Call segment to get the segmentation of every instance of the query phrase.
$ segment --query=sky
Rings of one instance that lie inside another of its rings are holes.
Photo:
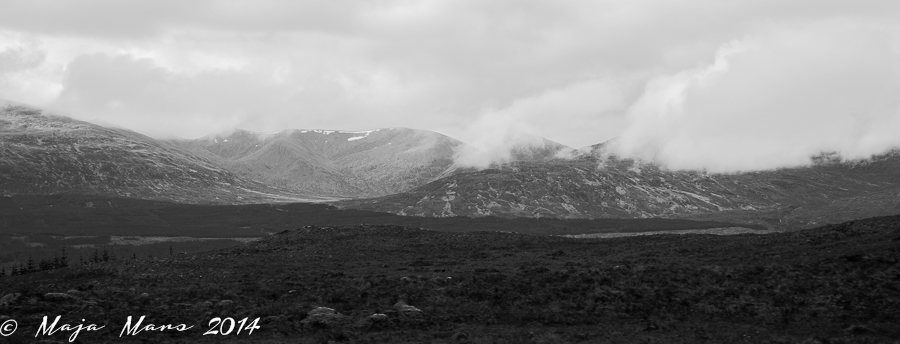
[[[530,135],[537,135],[576,148],[613,140],[610,146],[615,154],[656,162],[674,169],[701,169],[713,172],[733,172],[805,165],[812,155],[833,151],[848,159],[863,158],[900,146],[900,1],[767,0],[650,0],[534,1],[530,0],[452,1],[244,1],[0,0],[0,98],[35,105],[79,119],[131,129],[158,138],[195,138],[236,128],[265,132],[291,128],[358,130],[388,127],[406,127],[436,131],[500,155],[516,142],[536,142]]]

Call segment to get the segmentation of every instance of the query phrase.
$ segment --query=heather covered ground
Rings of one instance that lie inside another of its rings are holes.
[[[867,219],[796,232],[761,235],[659,235],[604,239],[579,239],[494,232],[439,232],[406,227],[373,225],[307,227],[285,231],[254,243],[216,251],[150,259],[107,261],[0,279],[0,316],[18,321],[19,331],[5,339],[10,342],[31,342],[43,316],[61,315],[61,322],[106,324],[103,330],[79,334],[82,343],[171,342],[314,343],[338,342],[461,343],[662,343],[733,342],[744,343],[892,343],[900,337],[900,216]],[[143,315],[154,324],[185,324],[195,326],[189,331],[146,332],[118,337],[127,317]],[[237,334],[203,336],[214,317],[256,320],[259,328]],[[37,339],[63,342],[69,334],[59,333]]]

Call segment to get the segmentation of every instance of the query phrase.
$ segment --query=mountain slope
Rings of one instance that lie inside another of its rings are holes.
[[[505,165],[500,168],[458,174],[437,180],[405,193],[372,199],[338,202],[337,206],[419,216],[507,216],[585,218],[602,218],[687,217],[702,216],[706,219],[749,221],[775,227],[783,227],[788,225],[811,226],[819,223],[900,212],[900,172],[900,154],[893,152],[868,161],[846,162],[821,161],[810,167],[727,175],[665,170],[651,164],[640,164],[628,159],[602,158],[600,154],[586,154],[570,160],[521,161]],[[854,210],[840,205],[849,200],[867,205]],[[835,209],[843,209],[845,213],[834,213]]]
[[[469,147],[456,140],[434,132],[401,128],[361,131],[289,130],[268,134],[240,131],[193,140],[158,141],[127,130],[107,128],[63,117],[44,115],[37,109],[13,104],[0,109],[0,195],[91,194],[196,203],[251,203],[363,197],[378,197],[337,202],[337,206],[415,216],[478,216],[588,218],[633,218],[662,217],[757,223],[776,228],[803,227],[900,212],[900,152],[895,151],[863,161],[843,161],[827,154],[814,158],[812,166],[728,175],[666,170],[657,166],[609,156],[603,144],[576,150],[542,138],[541,144],[517,147],[509,154],[512,162],[492,165],[489,169],[464,168],[454,164],[454,155]]]
[[[191,140],[157,140],[126,130],[103,127],[65,117],[45,115],[39,109],[9,102],[3,109],[2,120],[3,150],[0,154],[0,191],[4,194],[98,194],[153,199],[163,199],[196,203],[223,202],[269,202],[382,196],[407,191],[442,177],[473,170],[454,165],[454,156],[464,143],[434,132],[402,128],[391,128],[352,132],[328,130],[288,130],[272,133],[256,133],[243,130]],[[511,159],[533,161],[551,159],[556,151],[567,147],[542,138],[534,138],[542,140],[541,145],[516,147]]]
[[[227,135],[212,136],[194,140],[176,140],[171,143],[210,160],[239,175],[271,185],[302,193],[336,197],[370,197],[402,192],[431,181],[453,168],[453,150],[463,143],[446,136],[428,131],[403,128],[389,128],[354,132],[326,130],[287,130],[275,133],[265,134],[239,130]]]
[[[0,110],[0,195],[29,194],[61,194],[65,193],[106,195],[205,203],[223,203],[286,200],[266,193],[275,191],[263,185],[246,180],[203,159],[198,158],[174,147],[130,131],[103,127],[65,117],[42,114],[42,110],[18,105],[8,105]]]

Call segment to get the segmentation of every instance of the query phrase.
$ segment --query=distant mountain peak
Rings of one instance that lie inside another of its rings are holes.
[[[352,197],[385,195],[405,191],[444,175],[451,168],[453,150],[462,143],[449,137],[430,131],[397,127],[362,130],[291,129],[270,133],[256,133],[245,130],[236,130],[193,140],[179,140],[171,142],[186,150],[203,157],[241,176],[301,193],[333,197]]]

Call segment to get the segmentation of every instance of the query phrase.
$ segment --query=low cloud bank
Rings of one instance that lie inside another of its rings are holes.
[[[722,45],[711,65],[653,79],[647,83],[643,96],[628,109],[626,130],[609,147],[614,154],[652,161],[673,169],[703,170],[724,173],[807,165],[811,156],[833,151],[846,159],[866,158],[900,146],[900,36],[893,28],[838,22],[828,22],[788,28],[775,28]]]
[[[575,150],[553,140],[560,140],[568,144],[588,145],[597,143],[598,137],[605,139],[614,136],[621,125],[621,113],[624,109],[628,92],[635,88],[635,80],[610,78],[585,80],[553,88],[513,101],[503,108],[486,110],[461,130],[451,135],[467,143],[456,151],[456,164],[467,167],[486,168],[494,164],[501,164],[520,159],[561,158],[566,159],[576,156]],[[580,127],[572,127],[576,123],[581,123]]]
[[[458,147],[454,155],[455,163],[464,167],[487,168],[495,164],[502,164],[514,160],[515,151],[531,149],[544,149],[548,142],[539,136],[528,134],[528,126],[522,122],[517,122],[514,117],[508,113],[498,112],[493,112],[480,117],[467,128],[468,138],[464,140],[465,144]]]

